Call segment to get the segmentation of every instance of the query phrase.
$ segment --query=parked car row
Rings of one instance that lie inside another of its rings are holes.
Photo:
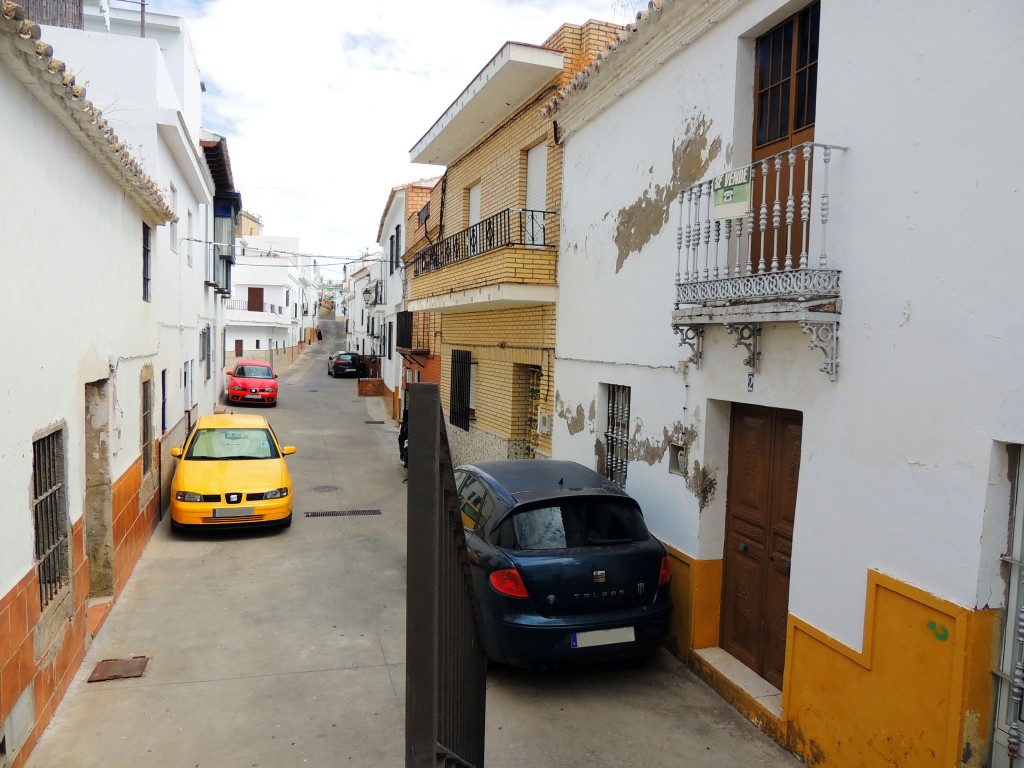
[[[647,529],[639,503],[609,479],[575,462],[556,460],[511,460],[464,464],[453,471],[488,658],[496,662],[522,666],[571,664],[615,659],[649,653],[667,640],[671,607],[669,558],[663,545]],[[292,483],[284,457],[296,452],[294,446],[282,446],[267,420],[259,415],[224,414],[201,417],[181,448],[170,451],[178,461],[171,488],[171,519],[174,530],[199,527],[290,526],[292,516]],[[229,374],[229,402],[278,404],[278,379],[269,363],[242,359]],[[365,376],[365,360],[359,353],[340,351],[328,356],[328,373],[333,376]]]

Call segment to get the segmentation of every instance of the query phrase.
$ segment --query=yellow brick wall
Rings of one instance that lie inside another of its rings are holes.
[[[412,279],[411,296],[413,300],[481,287],[506,283],[556,286],[557,252],[554,248],[533,248],[520,246],[500,248],[423,274]]]
[[[542,371],[539,400],[542,409],[549,413],[553,411],[554,393],[553,371],[555,328],[555,305],[547,304],[532,307],[445,315],[441,351],[441,400],[447,413],[451,382],[451,353],[453,349],[469,349],[477,365],[474,426],[507,440],[523,439],[523,411],[516,406],[517,365],[538,365]],[[540,453],[551,455],[551,435],[540,435],[537,449]]]

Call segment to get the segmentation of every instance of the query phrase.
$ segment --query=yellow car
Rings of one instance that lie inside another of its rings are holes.
[[[296,453],[295,446],[281,446],[267,420],[257,415],[216,414],[200,417],[183,448],[172,448],[171,455],[179,459],[171,486],[171,524],[173,531],[196,527],[291,526],[293,485],[283,456]]]

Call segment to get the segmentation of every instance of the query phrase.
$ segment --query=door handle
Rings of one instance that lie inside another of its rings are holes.
[[[740,552],[745,552],[748,550],[748,546],[747,542],[743,541],[739,541],[738,548]]]

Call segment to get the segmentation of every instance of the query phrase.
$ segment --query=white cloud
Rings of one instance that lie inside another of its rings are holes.
[[[149,0],[151,10],[185,16],[207,91],[204,98],[204,126],[227,136],[235,182],[247,210],[262,216],[266,234],[299,237],[303,251],[336,256],[355,255],[365,248],[376,249],[375,238],[382,210],[392,186],[439,173],[438,167],[410,164],[408,151],[506,40],[540,44],[564,22],[580,24],[592,17],[622,23],[647,4],[638,0],[478,0],[474,2],[401,0],[380,3],[297,0],[286,4],[265,0]]]

